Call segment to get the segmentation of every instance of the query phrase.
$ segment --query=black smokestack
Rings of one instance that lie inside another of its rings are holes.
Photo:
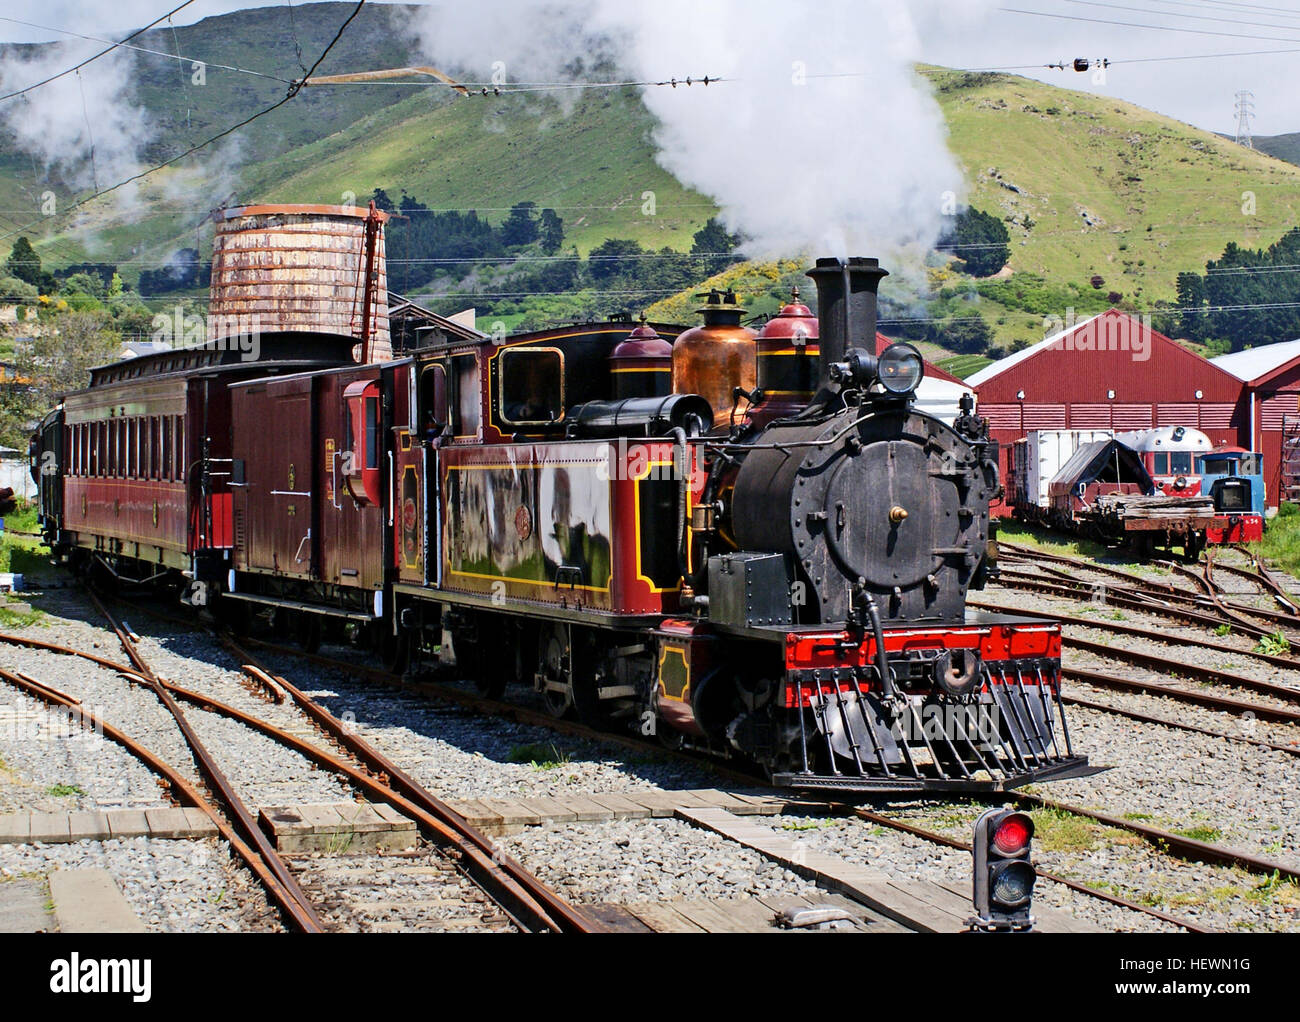
[[[818,304],[821,383],[824,387],[830,379],[829,365],[843,361],[847,350],[852,347],[861,348],[873,355],[876,351],[875,340],[877,321],[877,290],[881,279],[888,274],[874,258],[852,257],[845,262],[837,258],[819,258],[814,268],[806,274],[815,281],[818,293]]]

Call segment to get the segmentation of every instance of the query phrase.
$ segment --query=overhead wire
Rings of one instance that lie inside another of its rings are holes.
[[[49,217],[42,217],[17,230],[0,235],[0,242],[55,218],[61,218],[73,211],[99,198],[182,160],[286,104],[296,96],[302,87],[337,43],[348,26],[364,6],[366,0],[360,0],[304,77],[290,84],[288,91],[284,97],[218,133],[172,157],[126,178],[113,185],[82,198]]]
[[[199,63],[206,67],[240,73],[289,85],[291,80],[277,75],[233,65],[216,62],[180,54],[178,41],[176,47],[178,52],[171,53],[121,41],[117,47],[181,62]],[[36,28],[90,41],[107,42],[113,41],[102,37],[0,15],[0,21]],[[175,28],[173,24],[172,31],[175,40]],[[170,14],[165,20],[170,20]]]
[[[0,102],[24,94],[77,71],[123,45],[190,5],[195,0],[185,0],[181,4],[156,19],[144,27],[132,33],[120,41],[113,42],[106,48],[65,70],[22,88],[0,96]]]

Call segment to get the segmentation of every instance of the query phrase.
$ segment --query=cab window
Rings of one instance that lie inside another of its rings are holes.
[[[564,400],[563,356],[559,350],[550,348],[514,348],[502,350],[500,358],[500,396],[499,411],[503,421],[512,425],[545,425],[559,420],[563,417]]]
[[[1170,459],[1171,471],[1175,473],[1189,473],[1191,470],[1191,452],[1171,452]]]
[[[450,398],[451,409],[454,413],[452,424],[453,435],[460,437],[477,436],[481,425],[481,409],[480,378],[477,353],[469,353],[455,356],[451,360],[451,380],[453,392]]]
[[[419,378],[420,382],[418,404],[420,418],[419,427],[422,439],[431,441],[437,438],[449,421],[446,370],[442,364],[435,363],[424,367]]]
[[[1163,474],[1167,474],[1169,470],[1169,458],[1167,452],[1158,452],[1153,455],[1153,473],[1158,475]]]

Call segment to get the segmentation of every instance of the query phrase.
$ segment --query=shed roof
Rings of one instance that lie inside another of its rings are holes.
[[[967,382],[974,386],[978,386],[1063,340],[1066,336],[1073,333],[1100,318],[1100,314],[1077,323],[1030,346],[994,362],[968,377]]]
[[[1290,341],[1274,343],[1224,355],[1211,359],[1212,363],[1248,383],[1260,381],[1264,378],[1300,359],[1300,339]]]
[[[1113,308],[1075,324],[989,366],[972,375],[966,382],[974,385],[985,403],[1021,399],[1029,402],[1086,403],[1109,401],[1146,403],[1203,400],[1212,403],[1235,403],[1242,394],[1242,380],[1150,327],[1148,321]]]

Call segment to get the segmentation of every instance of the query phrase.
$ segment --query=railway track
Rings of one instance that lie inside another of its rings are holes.
[[[606,927],[554,893],[513,859],[501,855],[492,842],[356,736],[343,724],[290,683],[260,671],[251,655],[241,657],[264,690],[287,693],[325,739],[325,743],[351,755],[352,761],[261,718],[210,697],[159,678],[141,656],[129,632],[94,598],[122,644],[130,664],[67,647],[19,636],[0,636],[0,641],[77,657],[152,689],[181,725],[180,701],[240,723],[344,778],[373,801],[384,802],[415,821],[423,836],[441,850],[521,928],[537,932],[602,932]],[[202,774],[217,789],[238,823],[235,829],[181,774],[106,722],[91,719],[86,726],[101,726],[117,741],[171,783],[186,801],[207,813],[284,913],[292,928],[307,932],[321,932],[322,920],[291,870],[256,824],[210,755],[196,739],[190,746],[197,762],[203,755]],[[52,705],[77,707],[77,700],[7,670],[0,677]],[[187,738],[194,733],[186,723],[181,729]]]
[[[1300,628],[1300,615],[1293,611],[1271,611],[1228,599],[1228,595],[1212,578],[1213,569],[1226,567],[1215,563],[1211,554],[1199,574],[1186,565],[1175,562],[1161,562],[1163,566],[1187,579],[1201,591],[1194,591],[1084,559],[1043,552],[1014,544],[1000,544],[1000,550],[1008,550],[1012,562],[1033,564],[1054,579],[1048,584],[1032,573],[1013,569],[1000,571],[1000,583],[1009,587],[1033,590],[1037,587],[1055,596],[1063,592],[1094,598],[1100,594],[1099,586],[1079,580],[1076,575],[1047,565],[1061,565],[1075,572],[1084,571],[1119,580],[1123,585],[1105,587],[1104,602],[1182,620],[1213,629],[1225,624],[1261,639],[1287,629]],[[1274,578],[1247,574],[1280,601],[1286,594]]]
[[[92,591],[87,590],[87,595],[116,635],[133,668],[134,676],[151,689],[176,723],[204,779],[214,791],[234,821],[235,829],[256,852],[257,858],[278,884],[269,885],[263,871],[257,869],[257,874],[294,927],[304,932],[322,932],[323,924],[313,905],[267,835],[263,831],[227,776],[197,734],[176,701],[175,696],[156,674],[136,647],[135,641]],[[254,864],[245,858],[250,867]]]
[[[572,721],[558,720],[546,713],[483,697],[461,688],[437,682],[403,682],[380,670],[259,640],[250,643],[283,655],[375,680],[390,686],[444,700],[460,706],[519,722],[548,728],[560,733],[595,741],[613,742],[640,751],[652,750],[663,755],[714,769],[729,779],[750,785],[765,784],[761,777],[635,738],[598,731]],[[1162,912],[1157,909],[1087,885],[1053,872],[1040,870],[1039,875],[1083,895],[1150,916],[1192,932],[1210,932],[1208,928],[1189,920]],[[931,831],[924,830],[853,803],[832,801],[827,803],[833,810],[865,819],[955,848],[970,851],[970,845]],[[1217,854],[1219,863],[1247,861],[1250,856],[1228,849],[1202,848],[1200,842],[1184,843],[1179,839],[1169,844],[1170,848],[1189,848],[1194,852],[1193,861],[1217,861],[1213,858],[1195,858]],[[1300,748],[1281,746],[1258,740],[1243,739],[1246,743],[1300,755]],[[1183,729],[1229,739],[1237,737],[1191,726]],[[1145,717],[1146,723],[1180,727],[1180,723]],[[1112,708],[1075,699],[1076,703],[1113,712]],[[1255,860],[1260,869],[1264,869],[1265,860]],[[1043,805],[1059,806],[1044,799]],[[1061,811],[1073,811],[1072,807],[1060,807]],[[1080,810],[1078,815],[1087,815],[1087,811]],[[1152,827],[1147,830],[1163,835]]]
[[[404,681],[375,668],[250,638],[237,643],[228,636],[221,637],[267,693],[278,690],[294,701],[308,698],[248,652],[252,646],[483,712],[595,741],[612,742],[643,752],[651,748],[659,755],[705,765],[726,777],[750,785],[763,783],[754,775],[634,738],[601,732],[572,721],[558,721],[542,711],[487,699],[463,688],[435,681]],[[1010,798],[1024,805],[1053,808],[1138,834],[1166,853],[1190,860],[1240,866],[1252,872],[1296,878],[1298,874],[1291,867],[1235,850],[1185,838],[1116,817],[1032,796],[1015,794]],[[400,811],[416,818],[423,831],[428,822],[419,818],[420,805],[406,801],[401,791],[389,788],[364,763],[361,767],[291,734],[281,733],[278,739],[322,766],[344,775],[371,798],[387,801]],[[1043,877],[1083,895],[1150,916],[1193,932],[1205,932],[1205,926],[1047,871],[1039,871]],[[852,803],[827,803],[830,808],[952,847],[968,850],[969,845]],[[269,735],[276,729],[268,723],[200,693],[191,692],[169,682],[161,682],[177,699],[240,721]],[[25,645],[74,655],[129,677],[140,674],[134,665],[24,637],[0,635],[0,641],[17,641]],[[1123,713],[1147,723],[1175,726],[1221,738],[1238,739],[1232,736],[1153,717]],[[1257,740],[1246,740],[1250,744],[1297,754],[1296,749]],[[1073,703],[1115,713],[1114,708],[1071,697]],[[357,741],[335,720],[338,730],[330,735]],[[368,764],[383,769],[387,761],[380,758]],[[1167,694],[1167,690],[1150,683],[1148,690]],[[158,614],[178,624],[187,623],[173,616]],[[1282,718],[1291,721],[1300,719],[1298,713]],[[141,604],[141,611],[154,613]]]

